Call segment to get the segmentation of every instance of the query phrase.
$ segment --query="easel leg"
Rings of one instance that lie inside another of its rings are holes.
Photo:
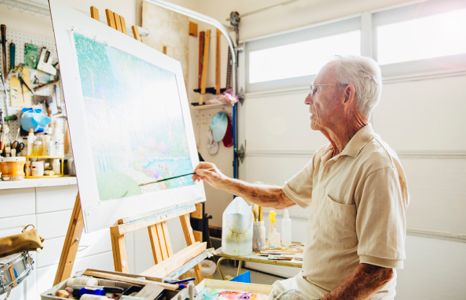
[[[111,227],[111,238],[113,254],[114,263],[114,267],[115,271],[120,272],[129,273],[125,241],[124,236],[125,235],[119,235],[112,232],[113,227],[112,229]]]
[[[84,226],[83,217],[81,209],[80,197],[78,192],[69,225],[66,237],[60,259],[59,264],[54,282],[54,286],[55,285],[69,278],[71,275],[79,244]]]
[[[185,237],[187,245],[189,246],[196,242],[195,241],[192,228],[190,222],[190,214],[186,214],[179,217]],[[194,269],[197,279],[199,283],[203,280],[203,275],[202,277],[201,269],[202,265],[198,263],[198,265],[194,267]]]

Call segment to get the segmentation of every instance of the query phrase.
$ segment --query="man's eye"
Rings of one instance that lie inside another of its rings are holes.
[[[313,90],[313,95],[317,93],[318,87],[315,87]]]

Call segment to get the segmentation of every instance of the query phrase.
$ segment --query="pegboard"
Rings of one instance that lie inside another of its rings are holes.
[[[7,38],[7,62],[9,65],[10,59],[10,55],[9,51],[10,43],[15,43],[15,66],[24,63],[24,48],[26,43],[37,45],[39,49],[39,56],[42,47],[46,47],[52,58],[53,63],[58,62],[57,57],[55,43],[54,39],[40,37],[29,34],[7,30],[6,40]],[[9,128],[9,133],[7,137],[10,141],[15,139],[17,133],[20,126],[20,119],[22,112],[22,107],[13,107],[8,102],[8,111],[9,115],[17,115],[18,119],[19,120],[6,122]],[[54,118],[66,115],[65,112],[62,89],[60,87],[60,95],[59,99],[56,99],[53,85],[45,87],[34,93],[40,95],[52,96],[62,110],[62,114],[54,116]],[[0,109],[2,109],[4,118],[6,115],[6,100],[5,93],[2,86],[0,86]],[[33,105],[32,108],[41,108],[46,114],[46,109],[45,104]],[[3,60],[0,59],[0,69],[3,73]],[[7,94],[9,95],[9,81],[6,81]],[[62,131],[64,132],[65,121],[60,122],[63,126]],[[31,85],[30,88],[33,89],[34,85]]]

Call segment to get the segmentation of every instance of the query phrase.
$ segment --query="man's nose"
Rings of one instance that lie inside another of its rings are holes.
[[[307,105],[310,105],[312,100],[311,97],[310,93],[309,92],[305,99],[304,103]]]

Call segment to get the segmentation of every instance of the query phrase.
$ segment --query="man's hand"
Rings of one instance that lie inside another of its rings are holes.
[[[389,282],[394,277],[394,273],[392,268],[386,268],[369,264],[361,263],[337,288],[325,296],[320,299],[323,300],[334,300],[338,299],[353,300],[361,300],[368,299],[373,294]]]
[[[192,178],[194,182],[202,180],[208,183],[216,189],[225,190],[225,186],[229,178],[226,176],[217,168],[215,164],[206,162],[200,162],[198,166],[196,167],[194,171],[196,174],[193,175]]]

